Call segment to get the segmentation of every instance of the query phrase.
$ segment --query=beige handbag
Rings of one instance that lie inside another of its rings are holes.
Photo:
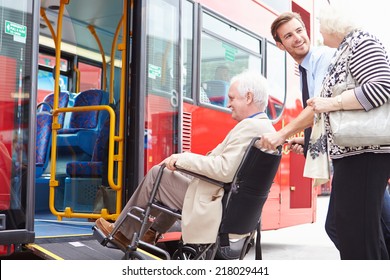
[[[336,145],[349,147],[354,146],[388,145],[390,145],[390,100],[388,102],[379,107],[373,109],[369,111],[361,110],[333,111],[329,113],[329,120],[333,136],[333,140]],[[332,96],[336,96],[349,89],[355,88],[357,84],[349,72],[345,82],[334,87]]]
[[[335,111],[329,113],[329,120],[333,136],[333,140],[336,145],[349,147],[354,146],[388,145],[390,145],[390,102],[388,102],[379,107],[373,109],[369,111],[361,110]],[[338,87],[334,89],[333,94],[335,96],[350,88],[345,87],[342,89]]]
[[[390,103],[388,102],[383,105],[367,112],[363,110],[355,111],[342,111],[332,112],[330,115],[330,123],[333,134],[334,143],[340,146],[360,146],[383,145],[390,145]]]

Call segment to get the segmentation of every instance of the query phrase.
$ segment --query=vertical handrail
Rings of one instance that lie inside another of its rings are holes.
[[[117,41],[119,36],[119,32],[122,26],[123,18],[123,14],[121,18],[122,19],[120,19],[115,32],[114,37],[112,44],[111,53],[111,61],[110,70],[111,68],[110,75],[110,89],[109,102],[111,105],[114,101],[114,80],[115,72],[114,74],[115,68],[115,54],[117,45]]]
[[[76,93],[80,92],[80,71],[76,66],[75,64],[74,68],[73,68],[76,73],[76,83],[75,92],[78,92]]]
[[[106,60],[104,50],[102,46],[101,42],[98,36],[94,27],[95,26],[89,25],[88,24],[88,29],[89,29],[91,33],[94,37],[97,43],[102,57],[103,75],[103,90],[106,91],[107,87],[106,67]]]
[[[121,81],[120,86],[120,100],[123,100],[119,104],[120,108],[119,119],[119,132],[118,137],[114,137],[118,142],[118,153],[113,160],[109,160],[108,165],[109,172],[108,173],[108,179],[109,185],[113,188],[122,190],[123,165],[124,141],[124,124],[125,92],[125,81],[127,81],[125,66],[123,63],[127,61],[127,53],[126,49],[127,41],[127,15],[128,9],[127,5],[128,1],[123,1],[122,32],[122,41],[118,48],[122,53]],[[116,213],[120,213],[121,209],[122,197],[122,191],[117,191],[116,209]],[[115,184],[113,177],[114,165],[113,165],[115,159],[118,165],[117,172],[117,184]],[[114,139],[110,138],[109,141],[109,153],[114,155]]]
[[[60,68],[61,50],[62,28],[62,23],[65,5],[69,4],[69,0],[61,0],[57,22],[57,34],[55,37],[55,51],[56,61],[55,65],[58,66],[54,68],[55,72],[54,87],[54,94],[53,107],[54,113],[53,113],[52,136],[51,155],[50,178],[49,187],[50,185],[49,200],[49,207],[52,213],[56,212],[54,205],[55,192],[55,188],[60,184],[56,179],[56,166],[57,144],[57,130],[61,127],[58,123],[58,115],[57,111],[59,103],[59,89]]]
[[[42,18],[43,18],[49,29],[53,40],[55,44],[55,49],[56,47],[56,43],[57,43],[56,39],[56,35],[52,25],[50,21],[48,19],[44,8],[41,7],[40,10],[40,14]]]

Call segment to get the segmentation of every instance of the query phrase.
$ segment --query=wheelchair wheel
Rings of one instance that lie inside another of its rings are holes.
[[[194,260],[197,254],[197,250],[195,248],[188,246],[183,246],[183,247],[178,249],[174,252],[172,256],[172,260]]]

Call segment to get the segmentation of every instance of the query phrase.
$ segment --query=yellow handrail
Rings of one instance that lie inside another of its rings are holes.
[[[119,105],[120,105],[119,124],[119,139],[124,139],[124,118],[125,120],[124,114],[125,102],[123,102],[125,99],[125,82],[127,81],[126,72],[126,68],[122,63],[127,61],[127,53],[126,49],[127,41],[127,15],[128,17],[127,10],[127,5],[128,1],[123,1],[123,9],[122,24],[123,26],[122,30],[123,34],[122,38],[122,42],[118,48],[118,49],[122,51],[122,60],[121,77],[120,96],[120,100],[122,100]],[[123,159],[118,162],[117,186],[122,187],[123,167]],[[117,192],[117,199],[116,204],[117,210],[121,206],[122,196],[122,192]],[[118,154],[123,156],[124,150],[124,145],[123,140],[118,143]],[[114,186],[115,184],[113,180],[113,176],[108,176],[108,181],[110,186]],[[132,2],[131,0],[131,5],[133,5]]]
[[[80,92],[80,72],[78,68],[77,68],[75,64],[74,69],[75,73],[76,71],[76,86],[75,90],[76,88],[75,92]]]
[[[96,218],[103,217],[103,218],[115,220],[119,214],[121,209],[122,186],[123,162],[123,137],[124,133],[123,129],[124,113],[124,102],[121,102],[121,110],[119,136],[115,136],[115,114],[112,108],[107,105],[86,106],[62,108],[58,108],[59,98],[59,86],[60,68],[55,66],[55,78],[53,109],[52,140],[51,153],[50,179],[49,206],[51,212],[60,220],[64,217],[73,218]],[[60,113],[71,112],[96,111],[107,110],[110,116],[110,127],[108,165],[108,180],[111,187],[117,191],[116,209],[116,213],[112,214],[108,213],[107,209],[102,209],[101,213],[96,214],[90,213],[75,213],[67,206],[63,212],[55,210],[55,189],[60,184],[56,179],[56,166],[57,144],[57,130],[62,127],[58,122],[58,116]],[[62,22],[65,5],[69,4],[69,0],[61,0],[60,5],[57,22],[57,37],[52,30],[52,35],[55,42],[56,65],[60,65],[62,30]],[[113,179],[114,161],[118,161],[118,184],[115,184]],[[101,49],[103,59],[104,81],[104,89],[106,85],[105,57],[99,41],[99,46]],[[118,154],[114,155],[114,141],[119,142],[119,147]],[[121,99],[124,95],[121,92]],[[45,14],[43,10],[43,16]]]
[[[60,3],[59,13],[57,21],[57,36],[55,36],[55,48],[56,62],[54,82],[54,89],[53,108],[54,112],[58,107],[59,99],[59,87],[60,69],[59,64],[60,66],[61,50],[62,28],[62,22],[64,11],[65,5],[69,4],[69,0],[61,0]],[[58,186],[58,182],[55,178],[56,164],[56,160],[57,146],[53,144],[57,136],[57,131],[60,127],[58,120],[58,114],[53,114],[53,122],[51,154],[51,162],[50,171],[51,173],[49,185],[50,186],[49,203],[50,208],[50,201],[53,200],[53,206],[54,204],[54,187]]]
[[[113,103],[114,99],[114,78],[115,72],[114,74],[115,68],[115,62],[114,64],[115,58],[115,54],[117,43],[118,38],[119,36],[119,32],[122,25],[123,19],[123,14],[121,18],[122,19],[120,19],[115,32],[111,50],[111,61],[110,70],[111,68],[110,75],[110,97],[109,102],[112,103]]]
[[[54,40],[55,45],[56,47],[56,37],[55,32],[50,21],[48,19],[44,8],[41,7],[40,10],[40,14],[44,20],[47,25],[49,29],[53,40]]]
[[[104,50],[102,46],[101,42],[98,36],[97,35],[95,28],[91,25],[88,25],[88,29],[89,29],[91,33],[94,37],[98,45],[102,58],[103,76],[103,90],[106,91],[107,87],[106,67],[106,60]]]
[[[99,111],[106,110],[109,114],[110,121],[109,138],[108,168],[108,177],[113,177],[113,162],[118,160],[118,165],[123,162],[122,154],[118,154],[114,155],[114,141],[124,142],[122,138],[121,140],[118,136],[115,136],[115,113],[113,109],[108,105],[95,105],[93,106],[83,106],[75,107],[59,108],[54,110],[53,114],[56,114],[70,112],[76,112]],[[54,197],[55,189],[58,185],[58,182],[56,185],[52,184],[52,178],[51,176],[50,187],[50,191],[49,204],[51,212],[58,217],[61,221],[62,217],[71,218],[97,218],[102,217],[108,219],[115,220],[118,216],[120,212],[121,208],[120,199],[122,191],[120,185],[111,185],[111,187],[117,191],[117,200],[116,213],[109,214],[107,209],[102,209],[101,213],[82,213],[74,212],[70,207],[66,207],[64,211],[57,211],[54,205],[55,201]],[[57,146],[57,140],[56,138],[52,140],[52,145]],[[55,178],[55,173],[50,175]],[[53,132],[55,129],[53,126]]]

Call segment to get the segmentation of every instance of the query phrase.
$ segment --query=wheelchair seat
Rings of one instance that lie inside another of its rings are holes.
[[[239,259],[243,259],[252,245],[256,245],[256,259],[262,259],[261,240],[261,215],[263,207],[266,201],[281,160],[281,147],[274,153],[265,152],[256,147],[256,142],[261,138],[253,138],[246,151],[231,183],[226,184],[185,170],[180,171],[225,188],[223,200],[223,214],[216,243],[197,251],[197,255],[193,259],[204,258]],[[242,238],[231,240],[229,235],[242,236]],[[212,253],[205,254],[207,250],[212,250]],[[254,239],[257,232],[256,241]]]
[[[256,259],[262,259],[260,238],[261,232],[261,216],[263,207],[266,201],[281,160],[281,146],[276,154],[264,152],[256,147],[256,141],[261,138],[254,138],[248,148],[233,180],[229,187],[230,191],[226,195],[223,200],[224,206],[224,210],[219,232],[219,244],[221,248],[230,246],[229,234],[243,235],[250,234],[246,239],[248,243],[245,247],[253,240],[254,232],[257,231],[256,250]],[[242,248],[245,249],[239,254],[245,254],[239,257],[241,259],[246,255],[246,248]]]

